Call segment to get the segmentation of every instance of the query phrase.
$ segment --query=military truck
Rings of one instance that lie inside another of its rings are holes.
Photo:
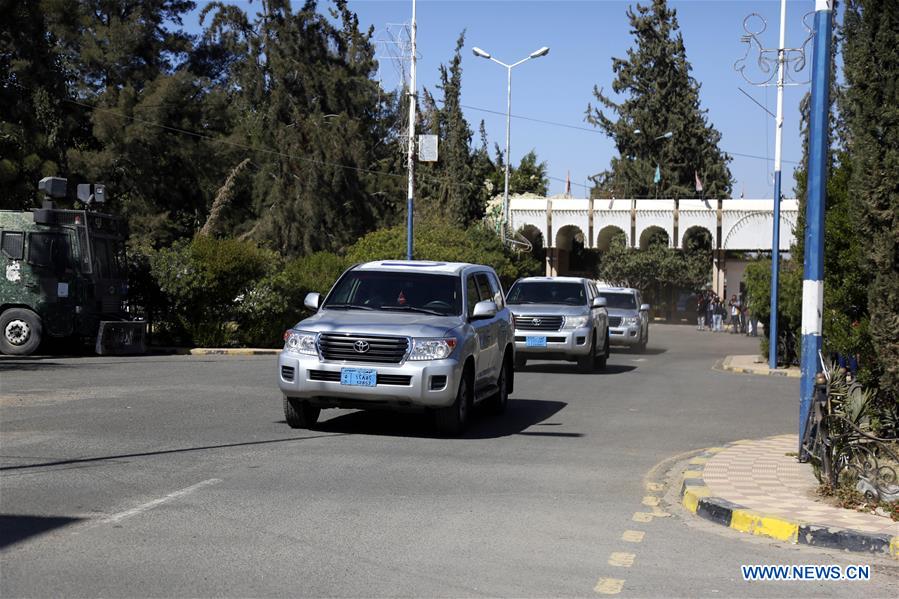
[[[60,209],[49,199],[40,209],[25,211],[0,210],[0,353],[11,355],[32,355],[45,337],[75,337],[91,342],[98,354],[123,353],[140,353],[144,351],[146,324],[129,318],[124,306],[127,295],[127,274],[124,248],[127,232],[123,218],[90,210]],[[52,198],[67,197],[66,179],[44,178],[39,186]],[[88,206],[106,191],[98,185],[86,195],[80,184],[78,197]]]

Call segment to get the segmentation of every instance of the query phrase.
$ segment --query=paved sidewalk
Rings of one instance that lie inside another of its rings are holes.
[[[793,366],[774,370],[770,369],[766,360],[758,355],[727,355],[722,362],[722,369],[730,371],[751,374],[782,376],[796,378],[800,378],[800,368]]]
[[[693,459],[684,474],[683,504],[698,515],[742,531],[797,543],[835,547],[848,550],[884,553],[899,558],[899,523],[878,515],[829,506],[814,495],[818,485],[810,464],[801,464],[796,460],[797,435],[782,435],[759,440],[739,441],[722,448],[711,448],[699,457]]]

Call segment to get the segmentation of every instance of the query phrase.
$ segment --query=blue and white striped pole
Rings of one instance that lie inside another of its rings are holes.
[[[816,0],[814,49],[812,70],[806,210],[804,273],[802,304],[801,390],[799,428],[800,444],[799,450],[802,458],[802,439],[812,403],[816,376],[818,369],[818,355],[822,345],[822,337],[825,206],[826,179],[829,156],[829,101],[832,25],[832,0]]]
[[[781,189],[782,138],[783,120],[783,99],[785,71],[785,38],[786,0],[781,0],[780,27],[780,34],[778,51],[777,98],[774,178],[773,217],[770,314],[768,331],[769,347],[769,369],[777,369],[778,322],[779,266]]]

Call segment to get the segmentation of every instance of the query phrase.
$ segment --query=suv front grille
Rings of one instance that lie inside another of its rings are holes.
[[[613,327],[618,327],[621,325],[622,317],[618,316],[610,316],[609,319],[608,326]]]
[[[563,316],[516,316],[515,319],[516,324],[515,328],[518,330],[531,331],[558,331],[562,326],[563,320]]]
[[[319,338],[319,347],[323,358],[327,360],[384,363],[400,363],[407,353],[409,342],[406,337],[386,337],[359,335],[345,335],[329,333],[322,333]],[[367,351],[358,351],[364,347]]]
[[[402,375],[380,374],[376,374],[376,385],[407,386],[411,385],[411,376],[407,375]],[[341,371],[309,370],[309,380],[313,381],[330,382],[340,383],[341,379]]]

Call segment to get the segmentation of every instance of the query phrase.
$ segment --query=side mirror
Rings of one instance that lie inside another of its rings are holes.
[[[649,311],[651,308],[650,304],[642,304],[640,307],[640,311]]]
[[[595,297],[592,301],[592,307],[596,308],[607,307],[607,299],[603,297]]]
[[[317,311],[320,305],[321,297],[319,293],[315,292],[310,292],[305,296],[304,303],[305,307],[313,311]]]
[[[484,300],[475,304],[471,320],[475,320],[492,318],[496,316],[498,309],[496,303],[491,300]]]

